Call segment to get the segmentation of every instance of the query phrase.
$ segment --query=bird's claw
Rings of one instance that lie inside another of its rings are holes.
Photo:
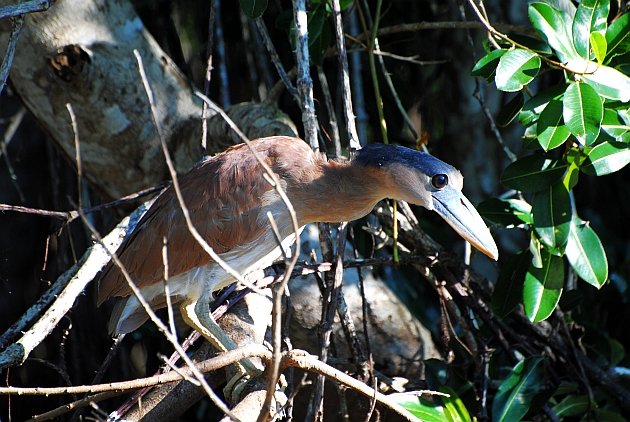
[[[236,404],[241,398],[241,396],[248,383],[253,379],[261,375],[263,371],[259,368],[255,367],[246,369],[243,365],[238,364],[238,372],[231,378],[223,389],[224,395],[231,403]],[[288,385],[285,376],[281,374],[276,384],[276,389],[274,394],[276,413],[281,412],[288,400],[287,396],[284,392]]]

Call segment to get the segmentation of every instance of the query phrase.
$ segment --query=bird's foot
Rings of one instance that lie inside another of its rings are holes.
[[[238,402],[245,388],[250,381],[262,374],[263,370],[257,366],[251,361],[246,359],[242,364],[237,362],[236,367],[237,371],[235,375],[231,378],[223,389],[224,397],[234,404]]]
[[[223,389],[224,395],[231,403],[236,404],[242,397],[242,395],[249,382],[262,374],[263,370],[256,366],[250,361],[246,361],[246,365],[237,364],[238,368],[238,372],[231,378]],[[285,376],[281,374],[276,384],[274,396],[275,411],[273,411],[274,414],[282,411],[288,399],[284,391],[288,385]]]

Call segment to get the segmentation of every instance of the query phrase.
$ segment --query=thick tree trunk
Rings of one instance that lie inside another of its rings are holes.
[[[186,170],[201,157],[201,100],[195,97],[192,87],[147,31],[131,5],[126,0],[58,0],[48,11],[27,15],[10,76],[12,86],[45,130],[71,160],[75,162],[75,141],[69,113],[65,104],[70,104],[76,115],[80,145],[82,171],[93,185],[114,199],[166,179],[167,172],[154,122],[133,51],[138,49],[155,98],[157,122],[179,170]],[[10,21],[0,22],[0,45],[5,48],[10,27]]]

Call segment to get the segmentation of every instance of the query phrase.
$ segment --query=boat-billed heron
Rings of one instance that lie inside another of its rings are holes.
[[[300,139],[288,137],[271,137],[251,141],[251,145],[276,175],[293,206],[300,226],[310,223],[351,221],[367,215],[380,200],[387,198],[406,201],[435,211],[465,239],[490,258],[497,260],[498,251],[490,232],[473,206],[462,193],[463,177],[457,169],[428,154],[400,146],[373,144],[360,149],[350,161],[329,161],[314,152]],[[244,275],[268,266],[282,254],[268,219],[268,211],[273,215],[285,246],[294,240],[294,230],[285,204],[277,192],[263,176],[264,170],[246,144],[240,144],[205,160],[179,179],[182,195],[194,226],[219,256],[235,270]],[[168,281],[173,303],[179,303],[185,320],[223,351],[234,346],[208,313],[213,292],[230,284],[235,280],[215,263],[190,234],[174,189],[170,186],[157,199],[119,249],[118,256],[148,302],[156,309],[166,306],[164,291],[163,238],[167,245]],[[100,283],[98,297],[99,305],[111,297],[121,297],[112,316],[110,328],[113,333],[127,333],[137,329],[148,317],[119,270],[111,265],[105,269]]]

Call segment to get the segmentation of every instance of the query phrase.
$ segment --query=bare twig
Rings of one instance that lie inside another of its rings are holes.
[[[302,114],[302,121],[304,128],[305,139],[314,151],[319,151],[317,124],[313,95],[313,85],[309,69],[310,65],[307,23],[306,3],[305,0],[293,0],[293,12],[296,35],[296,59],[298,72],[297,81],[297,87]]]
[[[335,33],[338,57],[339,71],[342,82],[342,95],[344,107],[344,114],[346,121],[346,125],[350,147],[351,150],[357,150],[361,148],[355,122],[355,116],[353,111],[352,96],[349,79],[348,62],[345,44],[345,40],[343,34],[343,25],[339,0],[332,0],[333,12],[335,27]]]
[[[28,422],[41,422],[57,418],[69,412],[90,406],[95,403],[124,394],[126,391],[107,391],[104,392],[88,396],[63,405],[44,413],[32,417]]]
[[[440,22],[420,22],[394,25],[387,27],[383,27],[378,30],[378,36],[383,36],[401,33],[402,32],[415,32],[425,30],[438,30],[445,29],[449,30],[454,29],[462,30],[469,29],[487,29],[483,23],[479,22],[444,21]],[[514,32],[528,34],[535,34],[531,27],[497,23],[493,26],[499,30],[505,32]],[[360,40],[364,41],[370,38],[370,33],[367,31],[357,37]]]
[[[75,114],[71,104],[66,102],[66,108],[70,117],[72,127],[74,136],[75,154],[75,160],[77,171],[77,189],[79,208],[83,208],[82,181],[82,170],[81,159],[80,142],[77,123]]]
[[[208,37],[206,51],[207,58],[206,61],[206,67],[204,81],[204,94],[209,97],[210,86],[212,71],[214,30],[215,10],[215,0],[211,0],[208,21]],[[201,144],[204,151],[207,152],[207,136],[208,126],[207,119],[205,118],[208,105],[204,102],[202,105],[202,137]]]
[[[388,145],[389,141],[386,121],[384,114],[384,109],[382,97],[380,91],[380,86],[376,69],[374,51],[380,50],[377,37],[382,5],[382,0],[377,0],[376,5],[376,9],[373,23],[370,17],[369,8],[365,0],[363,2],[365,17],[367,21],[367,25],[371,25],[371,33],[368,46],[368,55],[371,79],[379,118],[379,126],[383,144],[384,143]]]
[[[413,56],[403,56],[388,52],[380,50],[378,51],[374,51],[374,55],[375,54],[379,56],[388,57],[396,60],[403,61],[423,66],[426,65],[434,65],[447,63],[450,61],[445,59],[439,60],[417,60],[418,56],[417,55]]]
[[[164,268],[163,276],[164,294],[166,301],[167,314],[168,318],[169,326],[171,333],[175,336],[176,334],[174,316],[173,312],[172,301],[170,293],[169,280],[169,272],[168,249],[168,241],[165,235],[163,238],[162,256],[163,270]]]
[[[0,204],[0,211],[7,211],[30,214],[35,215],[56,218],[70,222],[78,217],[78,211],[53,211],[33,208],[21,206],[5,204]]]
[[[285,70],[278,55],[274,45],[269,35],[265,24],[262,18],[255,19],[256,26],[273,64],[277,71],[287,90],[295,99],[299,101],[297,89],[293,85],[289,76]]]
[[[9,36],[7,48],[4,59],[0,68],[0,94],[1,94],[5,86],[13,61],[15,54],[18,38],[24,22],[24,16],[20,14],[16,16],[11,17],[12,28]]]
[[[339,158],[341,155],[341,147],[339,129],[328,82],[327,78],[322,66],[317,66],[317,71],[318,77],[321,87],[322,93],[324,97],[324,103],[328,116],[329,124],[332,138],[335,149],[335,156]]]
[[[475,78],[475,89],[473,93],[474,98],[477,100],[487,120],[491,130],[497,141],[502,147],[504,152],[510,161],[514,162],[516,160],[516,156],[510,149],[505,142],[488,107],[485,101],[483,89],[479,81],[479,78]],[[471,48],[473,59],[475,58],[473,37],[468,33],[468,42]],[[467,19],[463,5],[460,8],[460,14],[465,21]]]
[[[27,110],[21,105],[17,112],[11,117],[0,142],[0,154],[4,160],[12,183],[19,196],[21,203],[25,203],[26,202],[24,194],[18,182],[18,179],[10,160],[8,153],[8,145],[22,122]]]
[[[347,223],[341,223],[338,234],[337,245],[337,249],[335,257],[334,277],[332,283],[326,287],[326,293],[323,306],[322,313],[321,332],[319,358],[323,364],[327,362],[333,323],[339,304],[340,292],[342,287],[343,273],[343,256],[345,248],[345,243],[347,231]],[[313,419],[321,421],[323,416],[324,377],[321,376],[317,378],[314,388],[313,397],[310,405],[313,412]]]
[[[11,5],[1,6],[0,9],[0,19],[3,19],[20,15],[37,12],[41,12],[46,10],[50,8],[55,2],[55,0],[31,0]]]
[[[271,353],[263,345],[249,344],[249,345],[223,353],[215,357],[194,365],[190,362],[187,367],[180,368],[177,372],[173,371],[148,377],[125,381],[92,385],[61,387],[0,387],[0,395],[27,395],[38,396],[42,395],[91,394],[114,391],[126,391],[178,381],[186,377],[196,376],[196,372],[202,373],[215,371],[247,358],[260,357],[267,360],[271,360]]]
[[[17,341],[6,348],[0,355],[0,368],[21,364],[29,355],[35,347],[43,341],[73,305],[76,299],[104,266],[109,260],[109,250],[115,250],[122,241],[121,233],[125,231],[131,219],[125,218],[120,224],[105,237],[101,243],[92,245],[75,265],[59,277],[51,289],[30,308],[20,321],[8,330],[3,336],[3,344],[10,340],[16,331],[16,327],[20,327],[20,331],[39,315],[52,296],[54,303],[38,321]],[[142,207],[134,212],[133,216],[144,213],[145,209]]]
[[[37,387],[33,388],[11,387],[0,387],[0,395],[32,395],[37,396],[48,395],[96,393],[125,391],[178,381],[185,377],[196,375],[196,371],[205,372],[211,372],[230,365],[247,358],[258,357],[267,362],[272,361],[272,354],[263,345],[250,344],[243,347],[223,353],[219,356],[198,363],[196,367],[189,366],[164,374],[128,381],[88,386],[64,387]],[[293,350],[282,354],[281,370],[290,367],[295,367],[327,377],[370,398],[375,397],[377,401],[391,409],[407,420],[417,422],[416,418],[389,397],[376,391],[363,383],[336,369],[320,361],[316,357],[301,350]]]
[[[369,117],[365,105],[364,88],[362,78],[362,70],[361,53],[357,50],[350,52],[352,67],[352,81],[351,79],[353,97],[356,110],[356,118],[358,137],[361,145],[365,145],[367,141],[367,130],[369,122]],[[353,35],[357,34],[359,30],[358,25],[358,7],[354,7],[350,12],[349,21],[349,26],[350,30]]]

